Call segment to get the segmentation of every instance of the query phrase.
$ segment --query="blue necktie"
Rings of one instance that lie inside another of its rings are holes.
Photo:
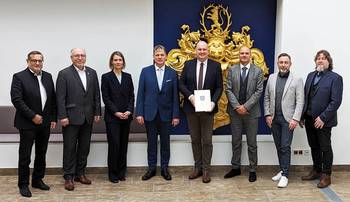
[[[161,90],[162,89],[163,77],[162,73],[163,69],[164,68],[158,68],[157,71],[157,79],[159,90]]]
[[[321,78],[321,76],[322,72],[318,72],[315,77],[314,80],[313,85],[317,85],[319,81]]]

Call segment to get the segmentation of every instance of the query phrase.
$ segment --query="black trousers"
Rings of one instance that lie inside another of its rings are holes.
[[[87,158],[89,153],[90,147],[91,135],[92,129],[92,125],[86,122],[82,125],[69,125],[65,127],[62,127],[63,137],[63,146],[64,144],[63,153],[63,162],[64,178],[65,180],[72,179],[77,176],[85,175],[85,170],[87,163]]]
[[[128,142],[130,127],[130,122],[122,123],[106,123],[106,128],[108,144],[108,156],[107,158],[109,179],[114,180],[125,177],[127,166],[127,156]]]
[[[23,130],[24,129],[19,130],[20,135],[20,139],[18,165],[18,187],[29,186],[29,180],[30,170],[29,166],[31,161],[31,155],[32,147],[35,141],[35,152],[34,169],[32,175],[32,182],[43,179],[45,174],[46,162],[46,155],[49,137],[50,135],[50,127],[45,127],[39,126],[35,129]]]
[[[331,127],[325,127],[321,129],[316,129],[314,126],[314,120],[313,118],[309,116],[305,116],[305,126],[309,145],[311,149],[313,164],[313,169],[319,172],[325,173],[330,175],[332,171],[333,157],[333,153],[331,145]]]

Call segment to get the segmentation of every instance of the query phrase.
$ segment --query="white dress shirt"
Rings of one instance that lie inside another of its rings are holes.
[[[154,65],[155,67],[157,78],[158,86],[160,90],[162,89],[162,85],[164,76],[165,65],[161,66],[163,67],[158,67],[156,64]]]
[[[208,60],[207,58],[204,62],[200,62],[202,61],[197,60],[196,71],[197,87],[198,86],[199,78],[200,64],[203,63],[203,78],[201,86],[203,87],[205,80],[207,68],[207,64]]]
[[[74,66],[76,70],[77,71],[80,78],[84,87],[84,88],[86,92],[87,87],[86,89],[87,85],[86,70],[85,66],[81,71],[79,68],[78,68]]]
[[[250,67],[250,63],[246,64],[248,65],[244,65],[240,64],[241,72],[241,77],[243,72],[243,67],[247,67],[246,73],[245,77],[246,77],[249,71]]]
[[[40,74],[37,74],[33,72],[33,71],[29,69],[36,77],[38,80],[40,93],[41,99],[42,109],[43,111],[47,100],[47,93],[45,88],[42,83],[42,75],[41,71]]]

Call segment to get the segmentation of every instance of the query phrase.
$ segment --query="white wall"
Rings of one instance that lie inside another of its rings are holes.
[[[25,59],[27,52],[34,49],[41,50],[45,56],[45,69],[52,73],[56,79],[57,71],[70,64],[69,50],[74,47],[86,47],[88,54],[87,64],[96,69],[99,75],[109,70],[107,66],[109,54],[115,50],[121,50],[126,56],[127,67],[126,71],[131,72],[136,88],[141,67],[152,63],[153,31],[153,9],[152,0],[112,1],[114,0],[88,1],[79,0],[73,1],[38,1],[16,1],[0,2],[0,61],[3,72],[0,76],[0,105],[11,105],[9,94],[10,85],[13,73],[22,70],[25,66]],[[313,58],[318,49],[328,49],[333,57],[335,65],[335,71],[342,75],[344,80],[344,94],[343,103],[339,112],[339,126],[333,129],[334,164],[350,164],[350,157],[346,148],[350,140],[350,136],[346,134],[346,115],[350,114],[349,105],[349,96],[345,93],[349,88],[346,62],[349,42],[350,30],[343,22],[350,17],[350,13],[345,9],[350,7],[350,2],[340,0],[336,1],[316,0],[303,1],[299,0],[279,0],[278,5],[276,39],[276,55],[282,51],[291,54],[293,63],[293,72],[305,79],[308,72],[312,71],[314,67]],[[171,165],[192,165],[193,160],[188,136],[180,138],[172,137],[173,141],[171,147]],[[217,165],[230,165],[231,151],[230,136],[224,137],[214,137],[214,150],[212,164]],[[260,165],[277,165],[277,156],[271,137],[259,136],[258,151]],[[17,167],[17,154],[18,144],[4,143],[0,145],[0,159],[0,168]],[[146,166],[146,143],[130,143],[128,157],[128,166]],[[92,143],[88,166],[106,166],[106,143]],[[48,150],[47,161],[48,167],[60,167],[62,163],[62,143],[51,143]],[[297,149],[308,150],[305,131],[298,128],[295,132],[292,148]],[[311,156],[292,156],[292,165],[302,165],[311,163]],[[247,164],[246,144],[243,144],[242,163]]]
[[[12,105],[9,97],[12,74],[24,69],[26,65],[26,54],[32,50],[41,50],[45,57],[44,69],[53,74],[55,81],[59,70],[71,65],[70,50],[75,47],[85,48],[87,52],[87,65],[95,69],[100,77],[104,73],[109,71],[108,62],[110,54],[116,50],[122,51],[126,58],[127,65],[125,70],[133,75],[133,79],[137,81],[142,67],[152,63],[153,37],[153,0],[131,0],[127,1],[119,0],[73,0],[54,1],[40,0],[0,1],[0,62],[2,70],[0,77],[0,105]]]
[[[280,32],[276,34],[278,38],[279,43],[276,48],[276,56],[280,51],[290,53],[292,57],[292,71],[296,74],[305,79],[308,73],[314,70],[315,65],[314,60],[314,56],[318,50],[325,49],[330,52],[334,63],[334,71],[342,75],[344,87],[342,104],[338,112],[338,126],[332,129],[332,143],[334,155],[334,164],[350,164],[350,159],[348,146],[350,142],[350,137],[347,131],[347,127],[350,122],[347,117],[350,113],[350,94],[345,92],[349,91],[349,64],[348,60],[350,40],[350,29],[346,22],[350,18],[350,14],[348,8],[350,8],[350,2],[343,0],[332,1],[324,0],[310,0],[306,1],[298,0],[284,0],[279,2],[281,7],[279,19],[281,22],[278,29]],[[293,148],[308,148],[305,130],[297,130],[294,137]]]

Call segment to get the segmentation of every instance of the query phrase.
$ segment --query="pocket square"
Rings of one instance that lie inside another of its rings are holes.
[[[172,80],[170,79],[171,80],[166,80],[166,82],[170,82]]]

